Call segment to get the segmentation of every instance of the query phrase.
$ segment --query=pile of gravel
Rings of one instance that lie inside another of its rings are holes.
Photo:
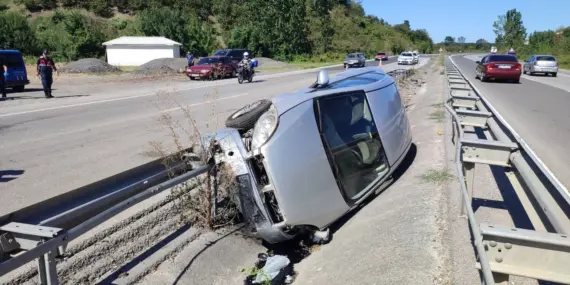
[[[259,67],[266,68],[284,68],[288,66],[288,64],[280,61],[274,60],[270,58],[262,57],[257,57],[254,59],[258,60],[259,64]]]
[[[158,59],[152,60],[140,66],[134,70],[134,73],[140,75],[152,75],[156,74],[165,75],[177,74],[185,71],[187,64],[186,58],[162,58]]]
[[[99,73],[112,72],[116,72],[120,71],[120,69],[105,62],[101,60],[93,58],[84,58],[86,59],[81,59],[77,61],[71,62],[60,68],[59,71],[67,73]]]

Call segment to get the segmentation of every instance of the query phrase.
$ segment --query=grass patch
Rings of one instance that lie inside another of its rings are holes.
[[[438,122],[442,122],[444,118],[445,112],[442,110],[438,110],[433,112],[432,112],[429,117],[429,119],[434,120],[436,120]]]
[[[323,62],[291,62],[287,63],[293,68],[304,69],[309,69],[322,67],[326,66],[342,64],[342,61],[327,61]]]
[[[426,173],[422,175],[422,179],[426,182],[435,184],[440,185],[444,184],[450,181],[454,177],[447,169],[439,170],[431,169],[426,172]]]
[[[131,72],[137,69],[139,67],[137,66],[120,66],[119,69],[123,72]]]

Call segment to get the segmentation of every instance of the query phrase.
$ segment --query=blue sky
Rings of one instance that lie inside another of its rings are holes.
[[[401,23],[405,20],[409,20],[412,29],[426,29],[435,42],[441,42],[448,35],[456,38],[461,36],[465,37],[467,42],[473,42],[480,38],[493,42],[495,37],[492,26],[498,15],[505,14],[507,10],[515,8],[522,13],[523,23],[528,33],[538,30],[556,29],[561,26],[570,26],[570,0],[545,0],[541,1],[521,0],[479,0],[475,1],[463,0],[418,0],[396,1],[370,0],[361,0],[367,14],[372,14],[384,19],[392,25]]]

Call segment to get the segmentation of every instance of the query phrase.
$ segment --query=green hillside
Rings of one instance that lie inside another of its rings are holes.
[[[283,60],[307,60],[324,61],[338,58],[348,52],[361,51],[370,54],[380,51],[396,54],[406,49],[416,48],[424,52],[432,52],[433,41],[425,30],[412,28],[408,21],[392,25],[375,16],[367,15],[359,1],[350,0],[149,0],[13,0],[4,2],[0,8],[0,26],[5,27],[4,33],[0,35],[0,48],[17,48],[27,55],[37,55],[45,48],[49,48],[56,59],[67,61],[87,57],[104,57],[102,42],[124,35],[164,36],[183,44],[183,51],[191,50],[200,55],[205,55],[220,47],[247,47],[258,56],[272,57]]]

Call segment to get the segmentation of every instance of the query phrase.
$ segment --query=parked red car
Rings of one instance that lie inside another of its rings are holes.
[[[200,58],[198,62],[193,66],[187,67],[186,71],[186,75],[192,80],[199,79],[209,79],[213,80],[218,79],[229,77],[236,77],[236,67],[233,63],[230,57],[224,56],[209,56],[207,57]]]
[[[375,58],[376,61],[383,60],[381,61],[388,60],[388,56],[387,53],[383,52],[378,52],[375,57]]]
[[[500,80],[511,80],[519,84],[522,71],[521,64],[518,62],[516,57],[509,55],[489,54],[480,61],[476,61],[477,65],[475,72],[475,77],[479,79],[483,82],[485,82],[491,79]]]

